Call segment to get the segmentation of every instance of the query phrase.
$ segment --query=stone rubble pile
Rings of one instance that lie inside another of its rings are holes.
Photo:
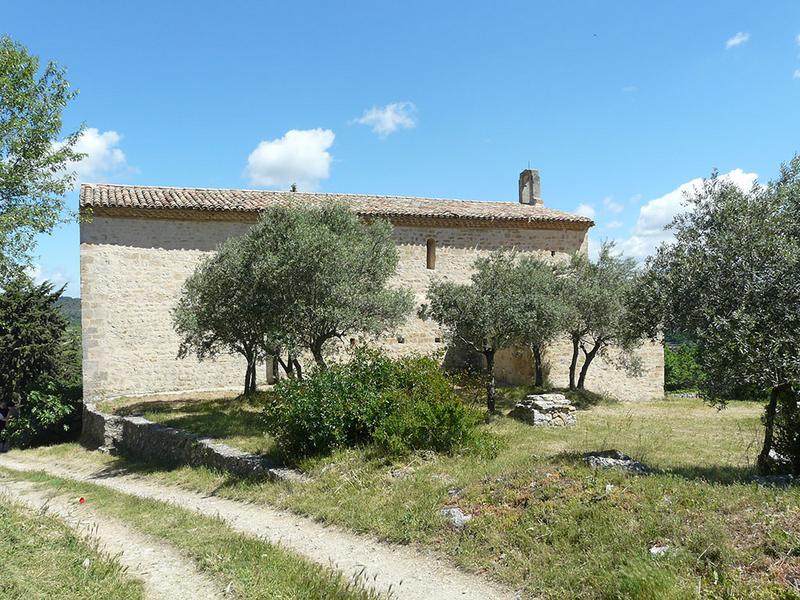
[[[511,417],[534,426],[567,426],[576,424],[575,408],[563,394],[550,393],[552,394],[537,394],[527,396],[525,400],[518,402],[508,415]]]

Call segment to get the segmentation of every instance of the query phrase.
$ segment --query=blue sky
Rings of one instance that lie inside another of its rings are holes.
[[[680,206],[681,188],[715,168],[742,183],[774,177],[779,164],[800,150],[800,2],[468,2],[452,2],[27,2],[5,3],[0,28],[41,57],[62,63],[80,94],[66,113],[67,130],[84,123],[89,128],[81,143],[90,156],[77,169],[82,180],[180,186],[285,188],[296,180],[302,189],[516,201],[518,172],[529,164],[541,170],[544,203],[555,208],[592,214],[597,222],[591,240],[617,239],[624,250],[641,258],[665,237],[660,228]],[[37,275],[68,283],[68,294],[78,295],[78,228],[73,223],[40,240]]]

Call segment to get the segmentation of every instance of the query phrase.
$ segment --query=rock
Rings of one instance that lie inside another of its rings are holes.
[[[461,529],[465,527],[468,522],[473,519],[472,515],[465,514],[460,508],[454,507],[449,507],[441,510],[441,514],[448,519],[453,527],[457,529]]]
[[[609,493],[615,489],[615,487],[613,484],[609,483],[605,485],[605,492],[608,493]]]
[[[404,478],[414,473],[414,469],[412,466],[409,465],[394,469],[392,469],[389,474],[393,478]]]
[[[575,408],[563,394],[540,394],[527,396],[525,400],[519,401],[507,415],[518,420],[536,426],[564,426],[576,424]]]
[[[671,550],[670,546],[664,545],[666,546],[661,546],[655,545],[650,548],[649,551],[651,555],[656,557],[661,556],[667,554]]]
[[[610,451],[594,452],[585,454],[584,459],[589,465],[595,468],[620,468],[629,472],[642,475],[650,474],[651,470],[645,465],[617,450],[608,450]]]
[[[453,498],[457,498],[461,497],[465,489],[461,488],[452,488],[447,490],[447,493],[449,497]]]

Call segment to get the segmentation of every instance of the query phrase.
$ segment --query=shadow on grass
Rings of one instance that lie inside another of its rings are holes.
[[[92,473],[92,479],[110,479],[122,475],[154,475],[170,473],[192,465],[174,461],[151,459],[146,460],[126,454],[115,456],[112,463]],[[234,488],[244,484],[256,484],[275,483],[266,475],[243,475],[230,472],[224,472],[212,469],[207,469],[209,473],[216,478],[222,478],[210,492],[197,492],[203,493],[207,496],[215,496],[219,490]],[[178,487],[183,487],[178,483]]]
[[[753,483],[756,473],[753,466],[710,465],[706,466],[688,465],[677,466],[666,469],[653,468],[645,463],[648,473],[644,474],[632,472],[620,467],[595,468],[596,471],[615,470],[622,472],[626,472],[632,477],[672,476],[691,481],[722,485],[736,485]],[[599,448],[595,451],[585,452],[568,451],[557,454],[552,457],[553,462],[590,468],[585,459],[586,454],[606,454],[610,450]],[[636,456],[632,456],[633,460],[638,460]]]

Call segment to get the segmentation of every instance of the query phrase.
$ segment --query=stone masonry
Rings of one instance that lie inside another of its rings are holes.
[[[513,409],[509,412],[509,416],[523,422],[537,426],[564,426],[576,424],[575,408],[563,394],[540,394],[527,396],[524,400],[517,403]]]
[[[91,220],[81,223],[81,283],[84,377],[84,394],[89,401],[115,396],[180,391],[235,390],[243,387],[244,365],[237,356],[222,356],[215,360],[177,359],[178,339],[172,328],[171,313],[183,284],[200,260],[231,236],[242,235],[258,216],[253,212],[185,210],[173,212],[92,206],[94,214]],[[512,247],[523,253],[536,253],[549,260],[565,260],[572,252],[587,252],[589,223],[553,222],[532,223],[495,220],[485,217],[451,218],[456,201],[441,201],[448,207],[442,218],[390,216],[401,260],[394,283],[413,289],[417,305],[424,302],[428,283],[437,278],[468,282],[475,258],[497,249]],[[660,344],[647,344],[640,350],[645,375],[633,379],[598,357],[593,363],[586,386],[631,401],[663,396],[663,352]],[[446,352],[442,336],[435,325],[412,316],[401,329],[380,341],[380,345],[395,354]],[[531,363],[529,352],[517,348],[500,353],[496,361],[500,383],[530,383]],[[549,378],[556,385],[565,385],[570,354],[569,341],[563,340],[548,350]],[[434,240],[436,256],[435,269],[427,268],[428,240]],[[488,205],[519,206],[512,203],[463,203],[491,215]],[[266,366],[259,369],[258,377],[263,383],[269,374]],[[81,195],[84,213],[87,208],[85,185]],[[541,207],[525,206],[530,210],[548,211]],[[138,187],[136,191],[155,189]],[[208,195],[214,190],[200,190]]]

